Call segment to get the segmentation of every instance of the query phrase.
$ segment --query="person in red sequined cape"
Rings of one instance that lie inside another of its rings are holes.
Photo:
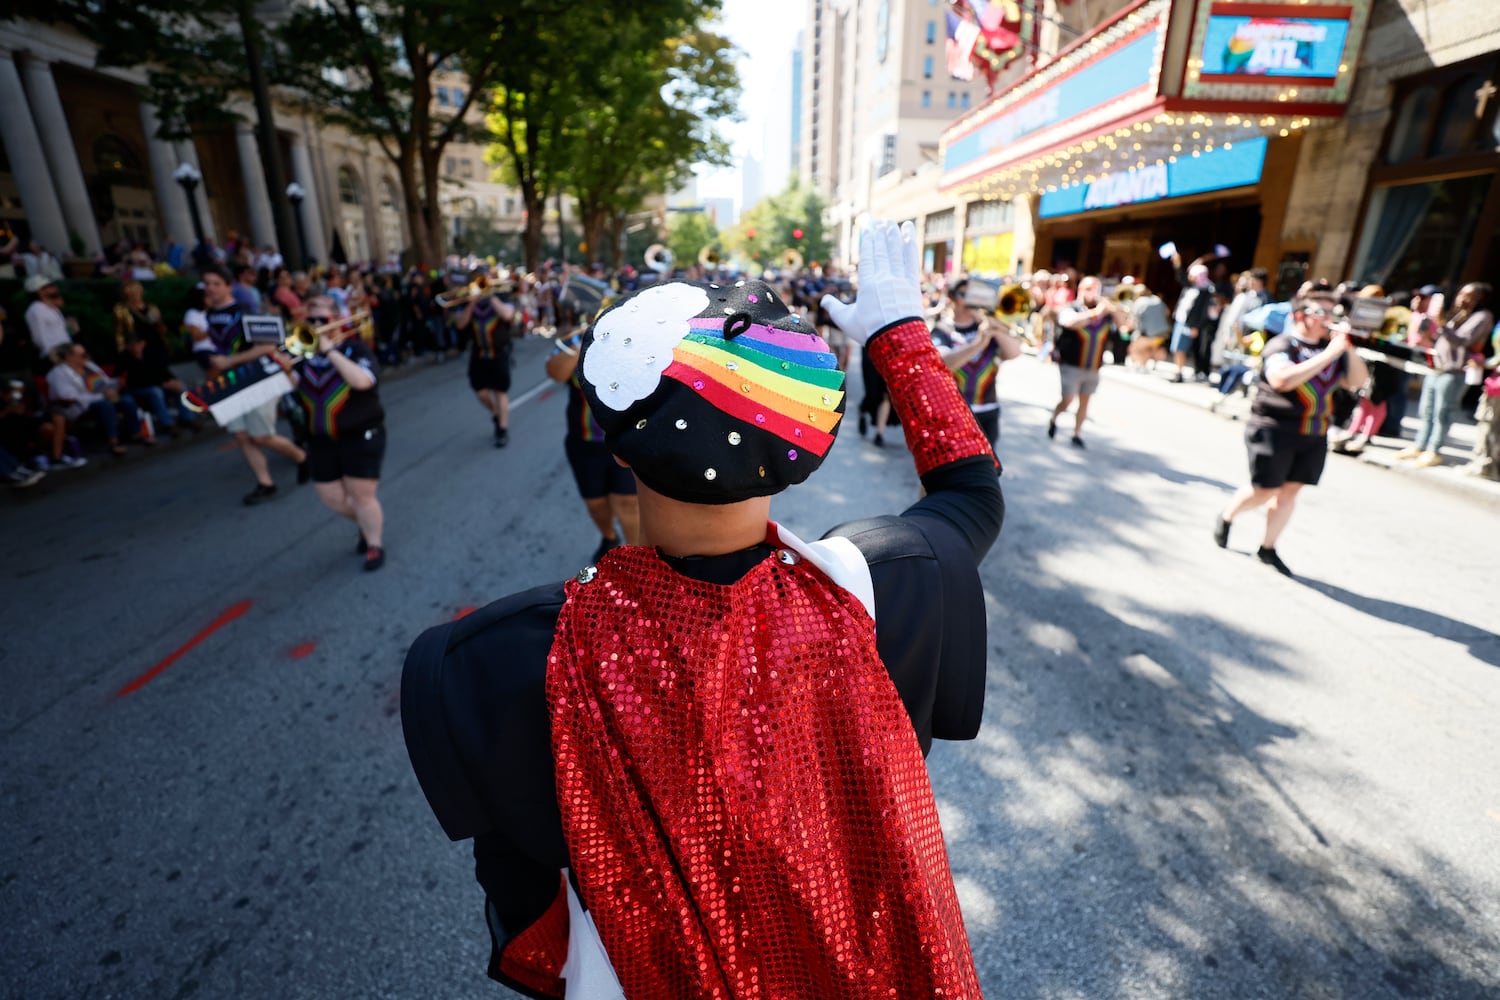
[[[981,996],[923,758],[933,739],[972,740],[980,726],[986,671],[986,612],[977,567],[999,533],[1004,513],[995,457],[922,325],[916,241],[910,225],[873,224],[862,236],[857,301],[824,300],[836,323],[868,352],[888,383],[926,494],[902,514],[844,523],[810,544],[768,521],[770,496],[807,477],[832,442],[842,410],[842,387],[820,337],[803,331],[769,286],[672,284],[623,299],[595,321],[584,344],[581,379],[616,454],[637,472],[645,545],[615,549],[570,581],[513,595],[419,637],[403,673],[402,718],[411,761],[434,812],[450,839],[471,839],[492,942],[489,975],[533,998],[837,998]]]

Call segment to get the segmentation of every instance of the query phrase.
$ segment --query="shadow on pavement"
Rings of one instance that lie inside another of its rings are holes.
[[[1352,592],[1327,582],[1305,577],[1296,577],[1297,582],[1349,607],[1383,621],[1404,625],[1434,637],[1464,643],[1474,657],[1491,666],[1500,666],[1500,636],[1473,625],[1416,607]]]

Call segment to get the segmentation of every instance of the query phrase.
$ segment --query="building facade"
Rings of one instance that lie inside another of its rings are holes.
[[[186,193],[173,177],[184,163],[202,175],[193,195],[205,236],[222,246],[232,235],[260,246],[278,244],[271,202],[289,195],[267,188],[251,107],[236,107],[240,121],[229,126],[195,129],[190,140],[168,141],[157,138],[157,111],[137,96],[145,74],[130,68],[95,69],[96,47],[78,34],[36,21],[0,21],[0,219],[24,239],[33,238],[61,257],[73,250],[90,257],[121,241],[140,242],[156,250],[170,240],[190,246],[195,236]],[[278,152],[286,178],[305,192],[298,207],[307,258],[317,261],[372,261],[393,265],[410,243],[395,166],[375,142],[329,125],[286,104],[274,108]],[[494,182],[481,145],[452,144],[445,152],[441,202],[450,235],[473,220],[518,231],[524,223],[518,193]],[[460,105],[466,83],[460,74],[438,74],[433,110]]]

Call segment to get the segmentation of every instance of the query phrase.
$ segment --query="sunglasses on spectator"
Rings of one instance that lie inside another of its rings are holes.
[[[1306,306],[1301,311],[1303,315],[1313,317],[1327,317],[1332,314],[1330,310],[1320,306]]]
[[[329,315],[319,315],[309,314],[307,318],[309,323],[321,325],[333,322],[333,317]]]

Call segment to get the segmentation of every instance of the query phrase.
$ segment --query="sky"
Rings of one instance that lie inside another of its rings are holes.
[[[742,87],[741,108],[745,118],[739,122],[721,124],[721,134],[732,143],[737,158],[760,151],[768,122],[789,117],[790,90],[786,82],[791,68],[790,54],[798,31],[806,24],[807,0],[723,0],[719,30],[744,52],[739,67]],[[743,186],[739,168],[709,170],[697,168],[699,197],[732,197],[739,212],[747,206],[738,205]]]

